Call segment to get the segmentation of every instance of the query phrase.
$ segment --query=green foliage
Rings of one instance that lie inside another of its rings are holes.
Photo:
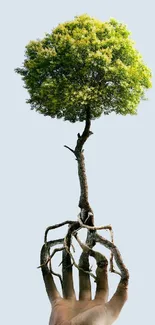
[[[63,118],[72,122],[85,120],[86,116],[86,109],[89,107],[91,111],[91,120],[100,117],[102,113],[107,114],[114,111],[115,113],[124,115],[129,114],[136,114],[137,106],[142,98],[144,100],[144,90],[151,87],[151,72],[145,65],[139,52],[135,49],[134,44],[130,37],[130,33],[124,25],[113,19],[107,22],[102,22],[86,15],[82,15],[77,17],[72,21],[61,24],[53,30],[51,34],[46,34],[42,40],[30,41],[26,48],[25,59],[22,68],[17,68],[15,71],[21,75],[30,96],[27,102],[31,104],[31,108],[45,115],[52,117]]]

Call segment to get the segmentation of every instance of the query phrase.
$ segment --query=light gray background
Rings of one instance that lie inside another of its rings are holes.
[[[1,85],[1,124],[0,129],[2,133],[0,137],[1,143],[1,230],[0,241],[1,275],[0,279],[1,307],[1,324],[13,324],[20,325],[35,324],[39,325],[48,324],[50,308],[45,292],[40,270],[36,268],[39,264],[39,251],[43,241],[43,232],[48,225],[68,219],[76,219],[78,211],[79,188],[76,161],[69,151],[62,147],[65,143],[73,148],[76,142],[76,134],[84,129],[82,123],[73,124],[59,120],[47,118],[31,110],[25,102],[28,95],[19,76],[14,73],[14,68],[20,66],[24,58],[24,47],[31,40],[44,37],[44,32],[48,32],[59,23],[73,19],[75,15],[87,13],[103,21],[113,17],[127,24],[132,33],[132,37],[136,42],[137,49],[141,52],[146,63],[153,71],[155,54],[154,43],[154,29],[155,29],[153,0],[143,2],[139,0],[133,1],[115,0],[111,1],[69,0],[61,1],[15,0],[3,2],[1,10],[1,48],[0,53],[1,73],[0,77]],[[123,117],[114,115],[104,116],[92,123],[93,135],[85,146],[86,163],[89,185],[89,198],[95,213],[96,225],[112,223],[114,229],[115,241],[119,248],[130,271],[129,299],[116,323],[120,325],[139,324],[154,324],[154,292],[155,288],[154,277],[154,219],[155,205],[154,201],[155,179],[155,158],[154,151],[155,129],[154,93],[151,89],[147,94],[149,100],[140,104],[138,110],[138,115],[133,117],[129,116]],[[109,277],[111,287],[110,294],[115,290],[118,280],[116,274]],[[66,228],[50,234],[50,238],[62,237],[65,233]],[[57,255],[53,262],[54,268],[58,270],[57,265],[61,259],[61,255]],[[75,287],[78,292],[78,273],[74,271]],[[85,232],[82,232],[80,237],[84,239]],[[109,235],[102,231],[102,235]],[[79,256],[79,249],[75,256]]]

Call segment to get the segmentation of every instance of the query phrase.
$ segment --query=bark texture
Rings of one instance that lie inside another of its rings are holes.
[[[92,133],[90,129],[91,125],[91,113],[90,108],[87,108],[85,126],[83,133],[77,135],[77,142],[74,150],[65,145],[76,157],[78,168],[78,174],[80,186],[80,192],[79,205],[80,211],[77,221],[68,220],[58,224],[48,227],[45,232],[44,239],[44,244],[41,251],[41,267],[47,293],[53,307],[53,312],[50,325],[57,325],[62,323],[68,325],[82,325],[86,324],[93,325],[94,323],[98,325],[102,324],[109,325],[117,318],[127,298],[127,294],[129,274],[118,249],[114,243],[113,236],[112,225],[95,227],[94,222],[94,214],[88,199],[88,186],[86,172],[83,146]],[[107,270],[108,262],[105,256],[99,252],[92,250],[96,243],[99,243],[111,251],[110,264],[110,271],[119,275],[120,279],[117,289],[110,301],[108,303],[108,281]],[[48,232],[64,225],[68,225],[68,229],[65,237],[61,239],[52,241],[47,241]],[[52,268],[51,259],[57,251],[62,251],[62,276],[54,272]],[[77,301],[74,287],[72,270],[74,265],[79,270],[79,300]],[[79,261],[78,265],[71,251],[73,237],[76,239],[82,250]],[[98,234],[96,230],[106,229],[110,231],[111,237],[111,242]],[[82,228],[87,228],[87,234],[86,242],[82,243],[78,236],[78,231]],[[89,261],[89,256],[92,256],[96,261],[96,276],[91,272]],[[96,281],[96,292],[94,301],[91,297],[91,285],[90,276]],[[58,276],[60,280],[62,291],[62,298],[56,287],[53,276]],[[55,248],[51,255],[50,251],[51,247],[58,244],[62,244],[61,248]],[[113,259],[114,257],[118,270],[114,270]],[[99,322],[95,322],[99,315],[101,315]],[[84,313],[90,309],[90,312]],[[84,314],[81,313],[83,309]]]

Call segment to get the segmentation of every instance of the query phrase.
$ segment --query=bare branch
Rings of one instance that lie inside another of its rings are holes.
[[[75,156],[75,151],[68,146],[66,145],[64,145],[64,147],[71,151]]]
[[[49,226],[45,231],[44,239],[44,243],[48,242],[47,241],[47,236],[49,231],[57,228],[67,224],[70,225],[74,224],[76,222],[74,221],[68,220],[61,223],[57,224],[56,224],[52,226]]]

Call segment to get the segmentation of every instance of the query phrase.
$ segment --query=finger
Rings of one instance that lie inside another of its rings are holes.
[[[115,320],[118,316],[121,310],[127,299],[128,287],[129,277],[129,273],[124,263],[121,255],[117,247],[112,243],[107,240],[101,236],[97,234],[96,235],[96,241],[102,244],[109,249],[112,253],[115,259],[115,261],[120,271],[121,279],[119,283],[116,291],[113,296],[107,304],[107,306],[110,310],[111,318],[112,316],[112,321],[116,321]],[[117,273],[119,272],[114,272]]]
[[[57,244],[63,243],[63,239],[59,239],[61,240],[55,240],[43,245],[41,251],[40,256],[41,268],[47,294],[51,303],[58,298],[60,298],[61,297],[59,292],[58,291],[56,286],[52,275],[46,263],[49,258],[50,254],[50,247]]]
[[[79,270],[79,300],[91,300],[91,285],[90,278],[89,274],[84,272],[85,271]],[[79,261],[79,267],[86,271],[89,271],[89,253],[85,252],[82,252]]]
[[[116,291],[113,296],[107,304],[107,308],[109,309],[110,313],[111,316],[113,321],[115,321],[119,315],[121,311],[121,310],[125,303],[127,299],[128,291],[128,280],[127,278],[125,279],[121,279],[119,283]]]
[[[73,283],[72,266],[71,259],[69,253],[64,248],[62,255],[62,267],[63,285],[63,297],[66,299],[76,299],[76,297]]]
[[[107,270],[108,262],[104,255],[103,255],[100,253],[92,250],[90,254],[91,255],[96,259],[97,266],[96,273],[96,284],[97,282],[96,289],[95,298],[93,299],[101,299],[105,302],[107,302],[108,298],[109,289],[108,286],[108,281]]]

